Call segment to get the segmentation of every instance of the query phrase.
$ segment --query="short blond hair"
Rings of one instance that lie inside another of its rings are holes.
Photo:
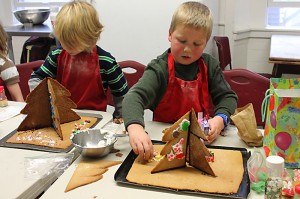
[[[7,35],[1,23],[0,24],[0,57],[6,59],[7,54],[8,50],[7,41]]]
[[[211,10],[205,5],[199,2],[195,2],[191,1],[192,2],[186,2],[181,4],[175,11],[173,15],[169,31],[171,32],[171,33],[175,31],[176,27],[179,25],[185,25],[193,27],[197,29],[202,29],[206,31],[207,33],[207,42],[211,36],[213,23],[213,18]]]
[[[86,2],[82,1],[74,1],[64,5],[57,15],[56,20],[54,26],[54,34],[56,38],[69,48],[74,49],[79,48],[77,46],[82,47],[86,50],[91,50],[96,44],[98,40],[103,29],[103,25],[100,23],[99,18],[97,12],[94,7],[90,4]]]

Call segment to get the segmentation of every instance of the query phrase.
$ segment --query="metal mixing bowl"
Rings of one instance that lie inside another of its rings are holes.
[[[15,17],[17,18],[17,20],[23,24],[27,23],[31,23],[34,25],[41,24],[47,20],[49,16],[50,12],[50,9],[25,9],[23,10],[18,10],[13,12]]]
[[[88,129],[81,131],[72,135],[70,139],[75,147],[80,152],[82,156],[96,158],[106,156],[110,152],[113,147],[114,143],[117,141],[117,137],[110,135],[106,133],[101,133],[100,129]]]

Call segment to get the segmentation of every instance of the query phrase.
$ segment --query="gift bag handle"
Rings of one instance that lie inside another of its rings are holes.
[[[268,103],[269,100],[268,99],[274,94],[270,94],[270,89],[267,89],[265,93],[265,96],[262,103],[261,110],[262,118],[262,122],[264,122],[266,115]]]

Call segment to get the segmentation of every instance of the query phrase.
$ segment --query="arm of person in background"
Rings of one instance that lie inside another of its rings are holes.
[[[54,49],[47,57],[45,61],[40,68],[32,73],[30,78],[28,82],[29,87],[30,91],[31,92],[35,87],[39,85],[39,84],[43,79],[47,77],[56,78],[57,70],[57,59],[59,55],[62,50],[61,48],[57,48],[59,49]]]
[[[119,124],[123,123],[122,112],[122,102],[124,98],[124,96],[118,97],[117,97],[113,95],[112,96],[115,109],[113,113],[113,122]]]
[[[20,87],[18,83],[13,83],[15,84],[6,85],[7,88],[11,96],[14,101],[24,102],[24,100]]]

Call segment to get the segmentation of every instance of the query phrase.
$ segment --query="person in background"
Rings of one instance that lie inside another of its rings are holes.
[[[95,110],[105,111],[107,106],[107,96],[106,92],[109,87],[113,95],[115,109],[113,116],[116,123],[122,122],[122,100],[129,89],[124,75],[120,67],[113,56],[108,52],[96,45],[97,42],[103,29],[103,25],[100,23],[97,12],[91,4],[83,1],[74,1],[64,5],[57,15],[54,27],[54,34],[62,46],[53,50],[46,59],[42,66],[36,71],[32,73],[29,82],[30,90],[33,90],[44,78],[49,77],[54,78],[70,91],[72,100],[77,104],[77,108]]]
[[[6,33],[1,23],[0,25],[0,81],[2,80],[7,88],[13,100],[16,101],[24,102],[24,100],[19,84],[19,74],[15,65],[8,57],[7,54],[8,54],[7,37]]]
[[[205,116],[208,113],[210,96],[215,107],[214,116],[208,120],[210,130],[207,136],[208,143],[212,143],[219,135],[229,122],[229,118],[234,112],[237,106],[237,97],[225,80],[218,61],[210,55],[203,52],[211,35],[213,22],[211,10],[200,2],[185,2],[178,7],[173,16],[169,30],[170,49],[166,50],[163,54],[150,62],[146,68],[143,76],[139,81],[127,94],[123,102],[123,113],[124,123],[129,135],[130,143],[132,148],[135,153],[141,155],[146,160],[153,157],[153,145],[148,135],[144,129],[144,118],[143,120],[144,109],[148,108],[153,111],[153,118],[155,121],[172,123],[176,121],[193,107],[196,112],[203,112]]]

